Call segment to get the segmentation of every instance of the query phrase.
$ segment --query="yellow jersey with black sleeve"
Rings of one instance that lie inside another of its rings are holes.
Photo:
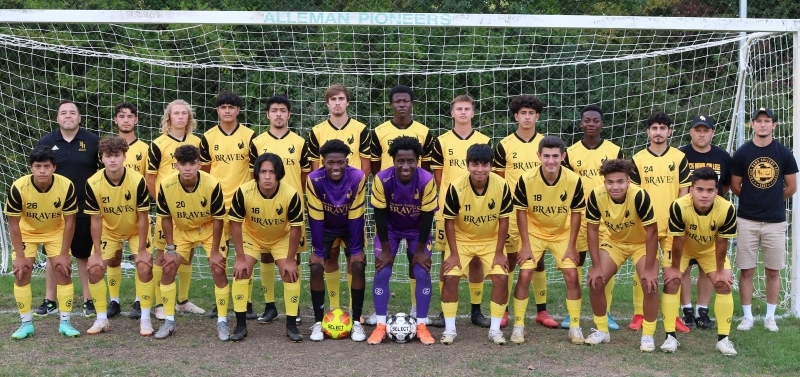
[[[350,147],[351,153],[348,157],[348,164],[353,167],[361,170],[361,158],[370,159],[370,133],[368,127],[364,124],[352,118],[348,118],[348,120],[342,128],[338,128],[331,123],[328,119],[314,126],[310,131],[308,140],[309,150],[309,157],[311,161],[319,161],[321,166],[322,157],[319,152],[320,148],[329,140],[341,140]]]
[[[129,144],[129,148],[126,153],[125,166],[130,169],[143,176],[147,173],[148,161],[149,145],[137,137],[133,142]]]
[[[528,231],[534,238],[551,241],[568,240],[570,231],[570,220],[572,212],[583,212],[586,206],[580,177],[569,169],[560,166],[558,176],[552,184],[548,183],[540,167],[524,174],[517,182],[514,192],[514,206],[516,210],[523,210],[527,211]]]
[[[300,196],[296,190],[287,184],[280,183],[275,193],[270,197],[264,196],[259,189],[257,181],[251,181],[242,185],[234,194],[228,214],[230,221],[242,223],[242,229],[243,233],[255,239],[271,241],[289,236],[291,226],[303,226],[304,222],[303,205]]]
[[[167,176],[176,172],[176,168],[177,162],[174,157],[174,152],[179,146],[186,145],[192,145],[199,148],[201,142],[200,138],[192,134],[188,134],[181,140],[176,139],[168,134],[163,134],[151,142],[149,147],[147,160],[148,166],[146,174],[156,174],[155,187],[158,187],[161,180]]]
[[[301,182],[301,174],[310,172],[311,168],[310,164],[308,142],[293,131],[288,132],[281,137],[276,137],[267,130],[252,140],[250,144],[250,171],[252,174],[253,168],[253,164],[259,155],[269,152],[278,155],[283,161],[285,172],[285,176],[281,182],[289,185],[297,191],[302,193],[304,189],[304,182]]]
[[[684,252],[698,254],[708,252],[715,253],[715,245],[717,237],[733,239],[737,236],[736,210],[732,203],[720,196],[716,196],[711,207],[707,213],[701,214],[694,208],[692,195],[688,194],[674,201],[670,208],[669,233],[673,236],[685,236],[684,247]]]
[[[455,219],[455,234],[459,247],[463,245],[489,245],[493,248],[497,241],[499,229],[499,219],[511,216],[513,209],[511,191],[505,180],[495,173],[489,173],[485,189],[481,195],[476,192],[471,182],[469,172],[449,183],[445,200],[444,219]]]
[[[122,238],[138,234],[138,212],[148,212],[150,208],[150,200],[144,178],[130,168],[125,168],[122,179],[118,185],[112,184],[105,173],[105,169],[100,170],[88,179],[85,187],[87,208],[84,212],[90,215],[101,215],[104,233],[111,233]]]
[[[503,172],[504,176],[510,187],[514,187],[521,176],[525,173],[534,170],[542,164],[536,152],[544,135],[536,132],[530,140],[524,140],[515,132],[502,139],[496,146],[494,150],[493,163],[493,170],[496,172]]]
[[[224,221],[225,215],[225,210],[221,186],[218,180],[209,174],[198,170],[198,179],[195,186],[192,190],[186,190],[180,182],[179,174],[175,173],[163,179],[158,188],[157,199],[157,217],[171,217],[176,231],[185,231],[192,230],[210,222],[215,219]]]
[[[690,186],[690,170],[685,154],[676,148],[668,147],[662,155],[657,155],[647,148],[635,154],[632,159],[636,168],[630,176],[631,181],[646,190],[652,199],[658,223],[659,233],[659,238],[667,236],[669,216],[669,208],[671,204],[678,196],[680,188]]]
[[[250,142],[254,137],[254,131],[239,123],[232,133],[226,134],[218,124],[204,133],[201,138],[200,149],[200,161],[203,166],[210,166],[210,174],[219,180],[222,187],[225,204],[229,208],[233,196],[237,189],[251,177],[250,170],[250,159],[249,148]]]
[[[620,204],[614,201],[604,186],[598,186],[590,192],[586,206],[586,219],[589,224],[605,224],[608,231],[607,235],[608,239],[616,243],[627,244],[644,244],[646,240],[646,233],[644,227],[657,221],[649,194],[643,189],[635,185],[629,185],[624,199]]]
[[[51,185],[46,189],[42,191],[34,184],[33,175],[29,174],[18,179],[10,186],[6,199],[4,212],[7,217],[20,217],[20,230],[24,243],[38,243],[50,241],[57,237],[59,242],[63,236],[65,223],[64,216],[76,214],[78,210],[75,188],[71,181],[65,177],[54,173]],[[56,249],[56,253],[61,251]]]
[[[434,139],[433,134],[428,127],[416,121],[403,128],[399,127],[389,120],[376,127],[372,132],[370,136],[370,161],[381,161],[380,171],[393,166],[393,160],[389,154],[389,149],[394,139],[403,136],[408,136],[417,138],[423,147],[423,156],[421,156],[421,161],[430,161]]]

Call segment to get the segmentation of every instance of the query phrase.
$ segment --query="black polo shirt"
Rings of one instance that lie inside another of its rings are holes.
[[[102,166],[98,151],[99,137],[95,134],[80,127],[75,137],[69,143],[64,139],[59,128],[45,135],[38,141],[37,145],[50,145],[56,154],[56,173],[64,176],[71,180],[75,188],[79,211],[78,216],[86,216],[83,212],[86,207],[85,200],[85,182]]]

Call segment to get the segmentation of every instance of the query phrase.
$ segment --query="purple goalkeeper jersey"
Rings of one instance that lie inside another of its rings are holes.
[[[360,170],[347,165],[341,180],[335,184],[327,176],[324,168],[320,168],[310,173],[307,178],[307,198],[312,247],[316,253],[323,252],[324,238],[333,236],[347,239],[349,248],[352,255],[362,252],[364,247],[365,207],[365,174]]]
[[[373,208],[388,208],[387,225],[390,237],[417,239],[421,228],[421,222],[420,213],[425,212],[435,212],[438,208],[437,192],[433,175],[419,166],[410,182],[403,184],[397,177],[395,168],[391,167],[379,172],[373,182],[371,202]]]

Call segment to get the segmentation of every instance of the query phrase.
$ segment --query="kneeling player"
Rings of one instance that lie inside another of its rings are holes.
[[[300,283],[298,279],[298,265],[295,258],[303,229],[303,212],[302,199],[296,190],[289,185],[280,183],[285,175],[283,163],[278,155],[265,152],[254,161],[254,180],[244,184],[234,194],[229,215],[231,222],[231,232],[236,253],[233,288],[234,307],[237,323],[235,334],[243,332],[238,328],[244,327],[243,333],[246,334],[246,313],[250,295],[249,282],[256,262],[260,260],[263,254],[271,254],[279,269],[284,285],[284,300],[286,307],[286,335],[292,342],[301,342],[302,338],[296,326],[300,292]]]
[[[445,233],[449,246],[441,267],[444,272],[444,282],[442,292],[442,309],[445,320],[445,330],[441,338],[441,344],[452,344],[457,335],[455,321],[458,304],[458,287],[460,279],[472,258],[479,258],[483,265],[484,273],[489,276],[492,282],[492,293],[490,307],[491,320],[490,324],[489,337],[495,344],[504,345],[506,341],[500,329],[500,325],[508,301],[508,261],[505,251],[505,239],[508,232],[508,218],[512,212],[512,202],[510,190],[505,180],[495,173],[491,173],[492,148],[485,144],[476,144],[468,147],[466,161],[469,173],[450,183],[446,192],[444,213],[445,223]]]
[[[332,139],[325,143],[320,149],[323,167],[310,173],[306,181],[306,188],[309,217],[309,224],[313,252],[309,259],[311,276],[310,287],[315,320],[310,337],[311,341],[321,341],[323,337],[321,322],[324,314],[324,270],[323,263],[330,257],[329,252],[338,239],[350,250],[350,265],[353,275],[351,288],[353,328],[351,332],[351,339],[358,342],[367,339],[359,319],[362,313],[365,288],[365,282],[364,225],[366,176],[362,171],[348,165],[347,157],[352,151],[342,140]]]
[[[581,222],[581,213],[585,207],[581,178],[577,174],[561,165],[566,151],[566,146],[562,140],[555,136],[548,136],[543,138],[538,147],[538,155],[542,165],[537,169],[524,173],[517,182],[514,194],[514,203],[522,246],[517,255],[517,264],[521,267],[514,295],[514,327],[511,338],[512,342],[519,344],[524,342],[524,318],[528,303],[528,288],[538,261],[543,258],[545,250],[549,250],[554,257],[556,266],[563,274],[566,286],[566,305],[571,319],[569,336],[573,344],[583,344],[584,340],[580,325],[581,291],[576,265],[579,259],[575,245]]]
[[[733,281],[730,264],[727,258],[728,240],[737,236],[736,212],[734,206],[728,201],[717,195],[717,173],[711,168],[705,167],[693,171],[690,193],[674,201],[670,208],[669,232],[674,236],[672,248],[672,265],[664,269],[664,293],[661,298],[662,312],[673,313],[679,305],[678,289],[684,272],[687,268],[691,259],[696,259],[701,268],[715,285],[716,294],[715,311],[718,321],[718,341],[716,347],[723,355],[737,355],[733,343],[728,339],[733,311],[733,300],[731,292]],[[665,352],[675,352],[679,344],[675,337],[675,329],[673,321],[665,321],[666,340],[660,349]]]
[[[423,344],[429,345],[436,342],[427,329],[427,314],[430,303],[431,281],[430,273],[431,259],[430,245],[432,220],[437,207],[437,191],[432,174],[417,166],[417,162],[422,155],[422,146],[416,138],[403,136],[395,139],[389,149],[389,153],[393,160],[394,166],[381,171],[373,182],[371,199],[376,225],[376,235],[374,249],[376,270],[373,283],[373,296],[377,319],[377,326],[368,339],[368,344],[379,344],[386,336],[386,318],[388,314],[389,283],[395,258],[402,239],[407,242],[407,253],[413,267],[417,284],[414,293],[416,297],[418,321],[416,335]]]
[[[89,289],[95,302],[97,317],[92,327],[86,333],[91,335],[110,330],[106,302],[107,287],[103,279],[109,264],[115,260],[121,260],[123,243],[127,240],[131,251],[136,257],[137,273],[140,277],[136,281],[136,296],[140,298],[141,315],[140,320],[140,335],[149,336],[153,334],[153,329],[150,319],[154,287],[152,279],[152,258],[147,248],[148,244],[150,200],[144,178],[133,170],[125,167],[126,153],[129,147],[127,142],[121,137],[105,137],[99,143],[99,153],[105,167],[88,179],[85,186],[87,207],[85,212],[91,216],[91,233],[93,244],[92,255],[88,258],[87,267],[89,274]]]
[[[80,332],[73,327],[70,322],[74,292],[71,276],[71,264],[70,247],[75,225],[75,215],[78,211],[75,189],[70,180],[60,175],[54,174],[56,166],[56,156],[49,146],[41,145],[34,148],[29,157],[29,165],[32,174],[21,177],[12,184],[7,195],[4,212],[8,218],[10,238],[15,257],[12,272],[15,276],[14,293],[22,324],[12,335],[12,339],[24,339],[34,334],[32,320],[33,316],[31,307],[32,295],[30,284],[32,269],[38,246],[42,245],[47,253],[48,260],[54,267],[57,289],[57,297],[60,314],[59,333],[72,337],[80,336]]]
[[[166,318],[164,323],[155,334],[156,339],[163,339],[172,334],[176,326],[174,317],[176,292],[175,277],[179,267],[184,259],[188,259],[193,249],[201,245],[206,249],[213,279],[216,287],[215,294],[219,316],[217,326],[220,340],[228,340],[229,334],[226,318],[228,307],[229,286],[226,275],[225,259],[220,253],[220,242],[225,211],[221,187],[217,179],[201,170],[199,149],[191,145],[182,145],[175,150],[174,157],[177,162],[177,172],[163,179],[159,185],[157,197],[157,215],[161,220],[166,242],[165,250],[158,252],[157,258],[162,260],[163,273],[160,287]],[[239,334],[235,333],[229,338],[244,337],[247,333]]]
[[[587,241],[592,262],[587,279],[596,328],[585,340],[586,345],[594,345],[610,342],[605,291],[605,285],[617,272],[626,259],[631,258],[641,279],[641,283],[644,293],[644,318],[640,348],[644,352],[655,351],[654,336],[659,301],[658,292],[657,259],[658,239],[656,219],[650,198],[647,192],[637,186],[630,184],[629,177],[635,167],[630,161],[619,159],[605,161],[601,166],[599,172],[604,177],[603,186],[598,186],[590,192],[586,207],[587,229]],[[601,241],[598,236],[599,225],[602,221],[608,228],[607,238]]]

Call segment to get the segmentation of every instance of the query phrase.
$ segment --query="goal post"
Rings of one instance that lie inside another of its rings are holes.
[[[538,95],[546,104],[537,128],[543,133],[558,135],[569,145],[579,140],[578,109],[588,104],[598,104],[606,111],[604,136],[622,147],[626,158],[648,144],[641,124],[654,109],[672,114],[676,129],[670,144],[676,146],[688,143],[688,123],[698,113],[710,114],[718,125],[714,143],[734,151],[737,117],[763,105],[774,108],[780,122],[775,137],[800,156],[800,143],[794,136],[800,126],[799,20],[709,18],[350,12],[112,11],[42,10],[0,10],[0,154],[5,160],[0,176],[5,187],[27,171],[25,154],[43,134],[55,128],[54,106],[63,98],[75,99],[82,108],[83,126],[103,136],[114,133],[111,106],[125,100],[139,106],[139,137],[148,142],[160,134],[159,119],[167,102],[180,97],[194,104],[201,133],[217,123],[213,98],[222,89],[236,90],[245,101],[239,120],[260,132],[266,131],[262,101],[275,94],[287,94],[293,102],[291,127],[303,136],[327,116],[323,91],[332,83],[343,83],[352,90],[350,114],[372,128],[392,117],[386,99],[389,88],[400,83],[415,89],[414,118],[431,127],[437,135],[451,128],[449,101],[463,92],[476,97],[475,127],[497,142],[516,128],[507,106],[512,97],[521,93]],[[800,252],[792,241],[800,236],[800,229],[792,217],[800,208],[797,199],[787,202],[788,271],[784,272],[781,306],[800,316]],[[10,247],[5,236],[0,239],[4,272],[8,273]],[[397,258],[396,281],[406,280],[406,258]],[[209,276],[204,257],[195,259],[197,276]],[[745,42],[746,67],[739,67],[739,40]],[[620,284],[628,283],[632,270],[628,264],[621,271]],[[560,280],[553,272],[547,280]]]

